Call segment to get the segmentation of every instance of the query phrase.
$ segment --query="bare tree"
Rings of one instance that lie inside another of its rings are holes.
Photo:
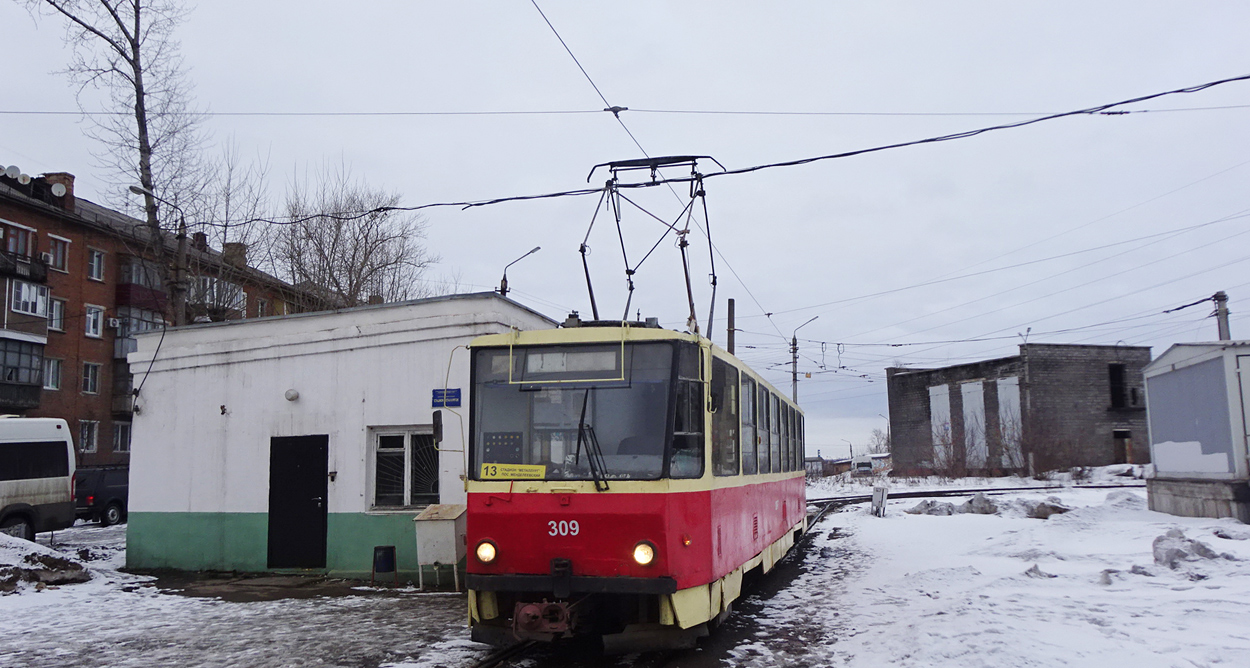
[[[203,117],[193,109],[191,90],[173,32],[186,16],[187,8],[177,0],[20,0],[33,14],[46,13],[61,17],[66,23],[65,42],[74,50],[65,72],[78,87],[78,101],[84,112],[95,111],[84,99],[86,89],[102,89],[106,95],[104,113],[90,115],[94,127],[87,133],[105,147],[95,154],[113,180],[115,204],[132,209],[126,190],[136,183],[145,190],[144,208],[153,254],[166,288],[182,289],[172,284],[158,211],[162,199],[188,211],[194,209],[206,175],[201,158]]]
[[[890,452],[890,437],[889,433],[878,428],[874,428],[872,432],[869,441],[868,452],[872,454],[884,454]]]
[[[421,216],[389,210],[400,203],[399,195],[374,188],[354,179],[346,167],[341,166],[335,169],[325,168],[315,185],[295,184],[286,197],[287,214],[293,222],[278,229],[274,248],[277,271],[292,283],[316,295],[315,308],[339,308],[365,304],[374,294],[386,301],[396,301],[424,296],[430,292],[422,279],[427,268],[439,260],[424,245],[426,222]]]

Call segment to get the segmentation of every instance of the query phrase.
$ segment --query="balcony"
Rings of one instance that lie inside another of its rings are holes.
[[[34,258],[5,251],[0,251],[0,275],[11,276],[33,283],[47,283],[48,268],[41,258]]]
[[[114,340],[114,360],[126,361],[128,354],[137,350],[137,340],[129,337],[119,337]]]
[[[120,307],[128,306],[161,313],[165,311],[167,296],[163,291],[132,283],[123,283],[116,286],[116,304]]]
[[[13,383],[0,381],[0,410],[7,412],[14,412],[36,408],[40,405],[42,390],[41,385]]]
[[[111,403],[111,411],[115,414],[134,413],[134,396],[130,393],[125,394],[114,394]]]

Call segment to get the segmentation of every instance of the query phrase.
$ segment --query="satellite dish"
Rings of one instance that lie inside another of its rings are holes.
[[[9,165],[4,171],[4,175],[11,179],[17,179],[21,172],[20,168],[15,165]]]
[[[64,184],[60,183],[54,183],[51,187],[51,192],[53,196],[57,197],[61,197],[66,194],[67,190]]]
[[[17,177],[17,181],[22,185],[27,185],[31,182],[31,178],[28,174],[22,173]]]

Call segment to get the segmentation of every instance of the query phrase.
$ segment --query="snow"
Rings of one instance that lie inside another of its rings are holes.
[[[890,501],[885,518],[873,517],[864,503],[831,515],[814,528],[811,548],[803,559],[807,571],[793,586],[767,603],[763,616],[778,626],[810,624],[826,630],[817,642],[796,654],[738,653],[735,658],[745,665],[912,666],[940,667],[1117,666],[1152,667],[1250,665],[1250,540],[1235,540],[1250,533],[1237,521],[1176,517],[1146,510],[1144,490],[1069,489],[996,496],[1001,505],[1053,496],[1073,510],[1041,521],[1015,514],[906,515],[917,499]],[[1152,543],[1173,528],[1230,558],[1186,560],[1174,570],[1154,563]],[[948,498],[958,506],[967,498]]]
[[[718,645],[722,666],[979,667],[1071,666],[1152,668],[1250,666],[1250,528],[1233,520],[1176,517],[1146,510],[1145,489],[1091,489],[1068,484],[1061,488],[1003,492],[989,497],[999,508],[998,514],[915,515],[904,513],[923,499],[892,499],[883,518],[870,515],[868,502],[827,514],[812,530],[807,547],[779,566],[774,595],[750,594],[722,631],[734,641]],[[182,596],[160,588],[151,578],[123,573],[125,527],[80,526],[57,534],[55,547],[0,539],[0,567],[21,563],[26,553],[58,553],[84,562],[94,576],[87,583],[39,589],[24,587],[0,600],[0,666],[289,665],[370,665],[412,668],[469,665],[490,650],[467,639],[463,597],[363,586],[344,596],[240,602]],[[1055,484],[1016,478],[993,481],[914,480],[893,482],[893,491],[932,488],[950,491],[994,481],[998,487]],[[868,493],[874,479],[813,482],[809,497]],[[1141,483],[1120,473],[1140,474],[1140,466],[1089,471],[1088,480]],[[1072,510],[1042,520],[1029,518],[1022,509],[1048,499]],[[1175,569],[1155,562],[1156,544],[1175,564]],[[973,497],[970,493],[939,499],[959,507]]]

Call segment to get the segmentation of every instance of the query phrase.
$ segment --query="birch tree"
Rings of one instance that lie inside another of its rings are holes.
[[[112,181],[114,204],[133,209],[134,198],[126,192],[135,183],[145,189],[143,210],[153,252],[167,289],[172,287],[160,216],[162,198],[189,213],[195,209],[207,175],[201,156],[203,117],[193,108],[192,88],[186,75],[174,32],[188,12],[184,4],[175,0],[17,0],[35,15],[52,15],[65,23],[65,41],[72,49],[71,59],[64,72],[78,88],[78,103],[92,122],[88,134],[104,147],[94,153]],[[104,93],[103,109],[95,108],[88,90]]]

